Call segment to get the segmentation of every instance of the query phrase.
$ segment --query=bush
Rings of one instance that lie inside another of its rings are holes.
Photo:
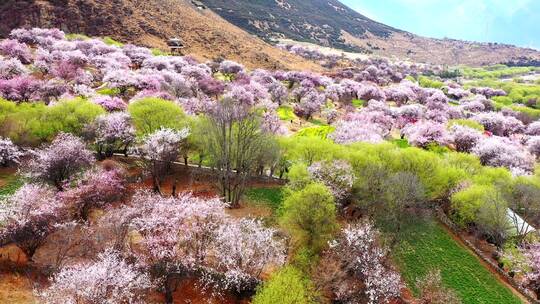
[[[458,125],[468,127],[483,132],[484,130],[484,126],[477,122],[473,120],[467,119],[453,119],[447,122],[449,123],[447,124],[448,128],[450,128],[456,125]]]
[[[47,107],[43,116],[43,124],[40,130],[35,129],[34,132],[45,132],[39,137],[50,139],[60,132],[69,133],[80,136],[87,125],[95,120],[100,115],[104,114],[105,112],[102,107],[86,100],[78,99],[73,100],[63,101],[53,106]]]
[[[257,289],[257,292],[252,302],[254,304],[272,304],[276,303],[291,304],[308,304],[315,303],[315,293],[311,281],[307,278],[298,270],[291,266],[287,266],[272,276],[270,280]]]
[[[187,118],[183,110],[177,105],[169,101],[156,98],[143,98],[132,103],[128,106],[128,110],[132,118],[133,123],[137,131],[137,135],[142,136],[150,134],[162,128],[166,128],[180,130],[187,126],[188,124]]]
[[[332,239],[334,233],[338,227],[336,217],[336,209],[333,196],[330,192],[324,185],[313,183],[301,190],[293,193],[284,201],[279,221],[282,227],[291,234],[293,241],[298,248],[305,247],[317,252],[324,248],[328,241]]]
[[[72,100],[60,102],[52,106],[46,106],[41,103],[34,103],[30,104],[26,103],[16,105],[12,102],[0,100],[0,135],[9,137],[16,143],[20,145],[32,145],[36,146],[45,141],[51,141],[59,132],[70,133],[77,135],[81,135],[86,125],[94,121],[97,116],[106,113],[100,106],[85,100],[79,99]]]
[[[422,87],[427,88],[431,88],[440,89],[445,85],[443,82],[435,80],[433,80],[429,78],[424,76],[420,76],[419,79],[419,85]]]
[[[454,220],[459,224],[463,226],[474,222],[477,218],[477,214],[482,207],[489,199],[492,193],[497,191],[495,187],[490,185],[483,185],[475,184],[454,194],[451,196],[451,205],[452,207]]]

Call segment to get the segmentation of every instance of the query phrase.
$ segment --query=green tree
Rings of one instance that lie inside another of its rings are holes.
[[[84,128],[95,120],[96,117],[105,113],[105,110],[100,106],[84,99],[73,99],[75,100],[62,101],[52,106],[46,107],[42,117],[41,118],[41,124],[37,124],[33,129],[33,133],[40,138],[51,140],[60,132],[69,133],[79,136],[81,136]]]
[[[258,288],[257,292],[252,302],[254,304],[273,304],[277,303],[284,304],[308,304],[315,303],[315,292],[311,281],[307,278],[298,270],[291,266],[287,266],[272,276],[269,281],[268,281]]]
[[[190,125],[189,124],[187,117],[181,107],[170,101],[164,100],[157,98],[144,98],[129,104],[128,110],[132,118],[133,123],[137,131],[137,135],[142,136],[150,134],[162,128],[167,128],[179,130]]]
[[[322,184],[313,183],[298,191],[291,193],[289,197],[284,201],[279,221],[282,227],[291,234],[293,241],[298,248],[307,247],[315,252],[319,251],[325,247],[328,241],[332,239],[334,233],[338,227],[336,219],[336,209],[333,196],[329,190]]]

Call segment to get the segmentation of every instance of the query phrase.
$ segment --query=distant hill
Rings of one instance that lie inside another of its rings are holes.
[[[374,21],[349,8],[336,0],[201,0],[204,4],[230,22],[270,42],[285,38],[346,50],[437,64],[457,64],[480,65],[502,63],[513,63],[526,64],[540,59],[540,53],[535,50],[494,43],[479,43],[448,39],[434,39],[418,36]]]
[[[321,70],[320,66],[276,48],[224,20],[210,10],[200,10],[190,1],[182,0],[7,0],[1,0],[0,5],[0,37],[6,37],[13,28],[24,27],[57,27],[69,33],[81,33],[94,36],[110,36],[120,41],[165,49],[167,38],[179,37],[185,42],[186,48],[185,52],[193,55],[200,60],[213,59],[221,57],[238,61],[250,67]]]

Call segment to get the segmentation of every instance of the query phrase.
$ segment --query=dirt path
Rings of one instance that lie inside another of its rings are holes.
[[[508,282],[507,278],[503,276],[494,269],[491,265],[486,262],[481,258],[464,243],[462,239],[455,234],[450,228],[440,221],[437,221],[443,228],[460,246],[464,248],[476,258],[482,266],[491,272],[495,277],[501,283],[505,286],[524,303],[531,303],[522,293],[517,290]]]

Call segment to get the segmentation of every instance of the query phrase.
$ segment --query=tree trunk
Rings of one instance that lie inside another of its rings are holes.
[[[172,190],[172,197],[176,197],[177,184],[177,180],[176,179],[173,181]]]
[[[153,189],[155,193],[157,193],[161,194],[160,184],[159,180],[155,175],[153,178]]]

